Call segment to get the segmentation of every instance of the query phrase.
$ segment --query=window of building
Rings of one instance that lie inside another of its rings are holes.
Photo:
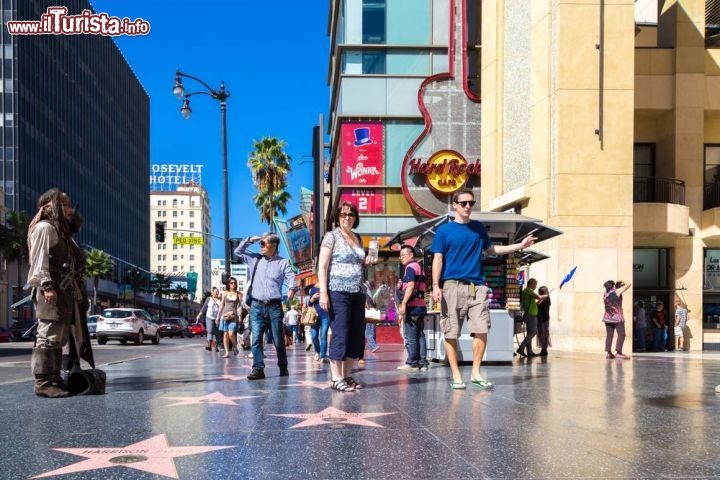
[[[189,213],[189,217],[192,218],[194,218],[194,213],[195,213],[194,211],[190,211]]]
[[[386,16],[385,14],[386,4],[385,0],[363,0],[362,9],[362,40],[363,44],[384,44],[386,41]]]
[[[386,2],[382,1],[382,7],[385,11],[385,39],[382,43],[406,45],[429,45],[431,41],[432,30],[431,25],[431,0],[394,0]],[[365,25],[365,17],[363,17],[363,28]],[[366,41],[362,43],[375,43]]]
[[[634,143],[633,170],[633,174],[635,178],[644,177],[655,177],[655,165],[656,161],[655,156],[655,143]]]
[[[704,148],[704,209],[720,207],[720,145],[716,144],[706,144]]]
[[[178,255],[173,255],[172,258],[173,261],[177,261],[178,259]]]
[[[706,48],[720,48],[720,0],[705,0],[705,42]]]
[[[172,212],[172,216],[175,217],[179,216],[178,215],[178,211],[176,210],[175,210]]]
[[[158,254],[157,256],[157,260],[160,261],[162,260],[162,255]]]
[[[178,226],[177,222],[173,222],[173,229],[177,229],[178,227]]]
[[[195,227],[195,223],[194,222],[190,222],[189,224],[189,228],[192,229],[196,228]]]
[[[189,261],[195,261],[195,255],[189,255]]]
[[[178,266],[173,266],[173,270],[171,271],[176,272],[178,271]]]
[[[175,206],[179,205],[178,204],[178,200],[177,199],[173,199],[172,201],[172,205]]]

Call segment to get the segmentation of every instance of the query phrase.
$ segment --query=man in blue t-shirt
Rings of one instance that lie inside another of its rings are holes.
[[[432,244],[431,250],[434,254],[432,266],[432,299],[441,305],[440,328],[444,335],[445,352],[453,374],[452,389],[466,389],[458,366],[457,353],[457,339],[460,334],[466,316],[468,320],[469,330],[472,337],[473,358],[471,376],[471,384],[483,389],[491,389],[494,385],[480,375],[480,364],[485,351],[489,326],[488,290],[483,273],[481,259],[484,250],[490,255],[503,255],[530,247],[537,238],[529,235],[522,242],[507,246],[493,245],[485,227],[481,222],[469,219],[475,202],[472,190],[461,190],[453,194],[452,203],[457,216],[453,221],[439,227]]]

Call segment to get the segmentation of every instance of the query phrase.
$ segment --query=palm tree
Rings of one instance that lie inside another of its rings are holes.
[[[125,282],[130,285],[131,285],[133,293],[133,305],[137,306],[136,299],[138,291],[147,289],[148,283],[145,273],[144,273],[138,269],[134,268],[127,271],[125,275]]]
[[[97,291],[100,278],[104,277],[111,273],[114,265],[114,262],[108,254],[100,250],[93,249],[87,254],[85,269],[86,274],[92,278],[94,291],[92,307],[92,313],[95,313],[95,309],[97,304]]]
[[[181,302],[188,299],[189,290],[185,287],[180,285],[176,285],[170,292],[171,296],[178,302],[178,309],[182,314],[182,307]]]
[[[283,214],[287,213],[287,204],[292,196],[286,191],[287,185],[287,176],[291,171],[290,161],[291,157],[283,150],[287,143],[274,137],[265,137],[258,141],[254,141],[254,149],[250,154],[248,165],[252,172],[254,183],[257,189],[257,193],[253,198],[255,206],[259,209],[261,221],[268,223],[271,232],[275,232],[275,226],[273,220],[279,212]]]
[[[29,254],[27,242],[28,228],[30,220],[24,211],[11,211],[7,214],[5,225],[0,226],[0,250],[8,263],[16,262],[17,270],[17,278],[18,284],[17,288],[18,300],[24,283],[21,276],[23,261],[29,258]]]
[[[153,292],[158,296],[159,300],[160,314],[162,319],[162,299],[164,294],[170,291],[171,282],[170,278],[164,275],[159,273],[155,273],[154,278],[151,283],[151,287]]]

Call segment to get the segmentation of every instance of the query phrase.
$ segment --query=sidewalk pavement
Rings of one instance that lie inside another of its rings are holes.
[[[367,388],[347,394],[328,389],[328,366],[313,361],[312,354],[301,348],[289,349],[290,377],[279,377],[271,347],[264,380],[247,381],[252,360],[242,356],[225,359],[195,344],[167,355],[102,366],[107,374],[107,394],[46,400],[33,395],[30,381],[0,385],[0,409],[3,413],[1,478],[124,479],[427,479],[450,478],[495,479],[720,478],[720,396],[713,392],[720,379],[720,356],[713,354],[646,354],[627,360],[606,360],[603,353],[585,354],[550,351],[550,357],[516,360],[510,365],[485,366],[482,374],[496,384],[494,391],[482,390],[469,383],[470,365],[461,367],[468,389],[451,391],[449,368],[435,364],[425,373],[396,371],[404,355],[399,345],[383,345],[379,353],[368,355],[365,368],[354,375]]]

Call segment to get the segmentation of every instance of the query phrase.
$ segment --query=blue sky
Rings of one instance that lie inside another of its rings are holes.
[[[180,114],[181,101],[172,94],[176,69],[198,77],[217,90],[223,80],[231,95],[227,102],[228,158],[231,238],[264,233],[269,227],[261,223],[250,198],[255,192],[246,162],[254,141],[266,136],[275,136],[287,142],[286,151],[292,158],[293,171],[289,177],[289,191],[293,198],[289,205],[287,218],[298,213],[300,186],[312,189],[312,130],[322,112],[326,117],[329,104],[329,89],[326,82],[329,62],[329,39],[327,35],[329,0],[269,2],[254,0],[151,0],[91,0],[96,12],[133,20],[141,18],[150,23],[151,32],[144,36],[114,38],[150,97],[151,164],[204,164],[203,183],[210,195],[213,235],[223,236],[223,211],[221,119],[219,102],[203,95],[191,97],[192,118],[185,120]],[[222,258],[225,252],[221,240],[213,239],[212,258]],[[183,81],[187,92],[197,91],[205,88],[189,79]]]

